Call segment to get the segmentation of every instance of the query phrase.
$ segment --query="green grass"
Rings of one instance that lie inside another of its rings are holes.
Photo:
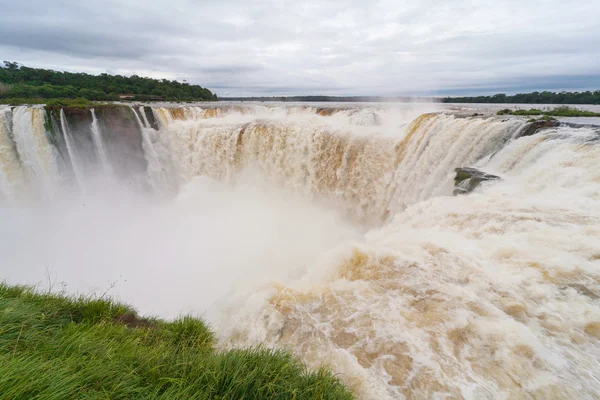
[[[240,349],[228,351],[215,350],[215,336],[203,321],[187,316],[169,323],[158,319],[140,320],[130,307],[110,300],[39,293],[30,287],[14,286],[0,283],[0,399],[252,399],[352,399],[352,394],[326,369],[310,372],[297,360],[285,352],[260,348]]]
[[[524,116],[539,115],[549,117],[600,117],[600,113],[582,110],[566,106],[562,106],[549,110],[542,110],[536,109],[522,110],[518,110],[504,109],[497,112],[497,115],[519,115]]]

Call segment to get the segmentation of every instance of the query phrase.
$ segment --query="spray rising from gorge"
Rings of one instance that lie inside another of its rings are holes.
[[[18,283],[64,282],[68,290],[110,292],[140,307],[141,311],[171,317],[182,311],[198,312],[215,324],[223,347],[260,343],[289,349],[314,368],[325,362],[363,399],[446,396],[470,398],[592,398],[600,389],[600,310],[596,304],[600,295],[600,138],[597,128],[564,124],[524,136],[530,123],[515,117],[460,117],[446,113],[427,113],[432,107],[329,107],[250,105],[163,107],[109,105],[86,109],[0,108],[0,194],[4,205],[0,233],[3,274]],[[482,184],[470,195],[452,196],[456,167],[473,167],[502,178]]]

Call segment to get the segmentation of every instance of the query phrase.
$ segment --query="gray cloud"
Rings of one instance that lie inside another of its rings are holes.
[[[600,80],[600,40],[599,3],[588,0],[565,2],[557,0],[503,1],[480,0],[467,2],[458,0],[413,2],[393,0],[357,1],[319,1],[234,0],[218,2],[175,0],[160,2],[145,0],[90,2],[59,0],[49,3],[37,0],[4,4],[0,16],[0,53],[3,58],[34,66],[65,70],[146,75],[159,78],[184,79],[216,90],[219,95],[296,94],[381,95],[514,92],[535,89],[596,89]]]

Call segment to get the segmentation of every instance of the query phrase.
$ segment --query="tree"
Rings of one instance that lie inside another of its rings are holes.
[[[5,98],[12,97],[67,98],[81,97],[90,100],[101,100],[116,99],[117,94],[131,94],[146,97],[150,95],[159,96],[167,100],[211,100],[216,99],[211,91],[198,85],[183,84],[175,81],[151,79],[134,75],[127,77],[107,74],[93,75],[82,73],[59,72],[50,70],[32,68],[20,65],[15,62],[4,61],[4,67],[0,66],[0,81],[3,85],[0,96]]]
[[[19,69],[19,67],[18,63],[14,62],[5,61],[3,62],[5,67],[6,68],[10,70],[14,70]]]

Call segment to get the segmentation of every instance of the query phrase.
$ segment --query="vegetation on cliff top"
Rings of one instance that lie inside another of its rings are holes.
[[[570,107],[565,106],[561,106],[550,110],[530,109],[526,110],[522,109],[513,109],[515,110],[507,109],[499,110],[496,115],[519,115],[523,116],[540,115],[546,117],[600,117],[600,113],[582,110]]]
[[[188,316],[171,322],[154,319],[141,319],[127,306],[107,299],[77,298],[48,293],[42,294],[31,288],[0,283],[0,399],[66,399],[78,398],[101,399],[351,399],[352,395],[332,374],[323,369],[317,372],[310,372],[294,358],[284,352],[259,348],[219,351],[214,348],[214,335],[203,321]]]
[[[26,67],[13,62],[4,61],[4,66],[0,66],[0,98],[25,99],[32,100],[36,99],[65,98],[69,99],[82,98],[89,100],[110,101],[119,100],[119,94],[134,94],[136,100],[147,101],[160,97],[167,101],[199,101],[216,100],[217,96],[207,89],[197,85],[192,85],[186,82],[182,83],[165,79],[160,80],[142,77],[135,75],[129,77],[118,75],[112,75],[106,74],[94,75],[83,73],[73,73]]]
[[[523,104],[600,104],[600,89],[595,91],[575,92],[553,92],[545,91],[541,92],[521,93],[513,95],[497,94],[490,96],[458,97],[445,97],[442,102],[451,103],[500,103]]]
[[[4,105],[17,106],[24,105],[43,104],[49,106],[76,107],[86,107],[100,103],[95,102],[82,98],[69,99],[63,98],[53,99],[31,98],[0,98],[0,104]]]
[[[451,97],[440,98],[432,97],[398,96],[387,97],[373,96],[286,96],[258,97],[233,97],[223,98],[220,100],[243,101],[262,101],[295,102],[299,101],[306,102],[387,102],[440,101],[446,103],[507,103],[518,104],[522,103],[529,104],[600,104],[600,90],[595,91],[575,92],[549,92],[549,91],[526,93],[521,93],[513,95],[499,94],[491,96]]]
[[[67,112],[75,110],[84,110],[87,112],[90,108],[94,108],[98,109],[103,108],[116,108],[123,107],[128,110],[128,107],[118,103],[91,101],[83,98],[69,99],[9,99],[0,99],[0,104],[4,104],[12,106],[26,105],[39,104],[43,104],[45,109],[51,111],[59,111],[63,107]]]

